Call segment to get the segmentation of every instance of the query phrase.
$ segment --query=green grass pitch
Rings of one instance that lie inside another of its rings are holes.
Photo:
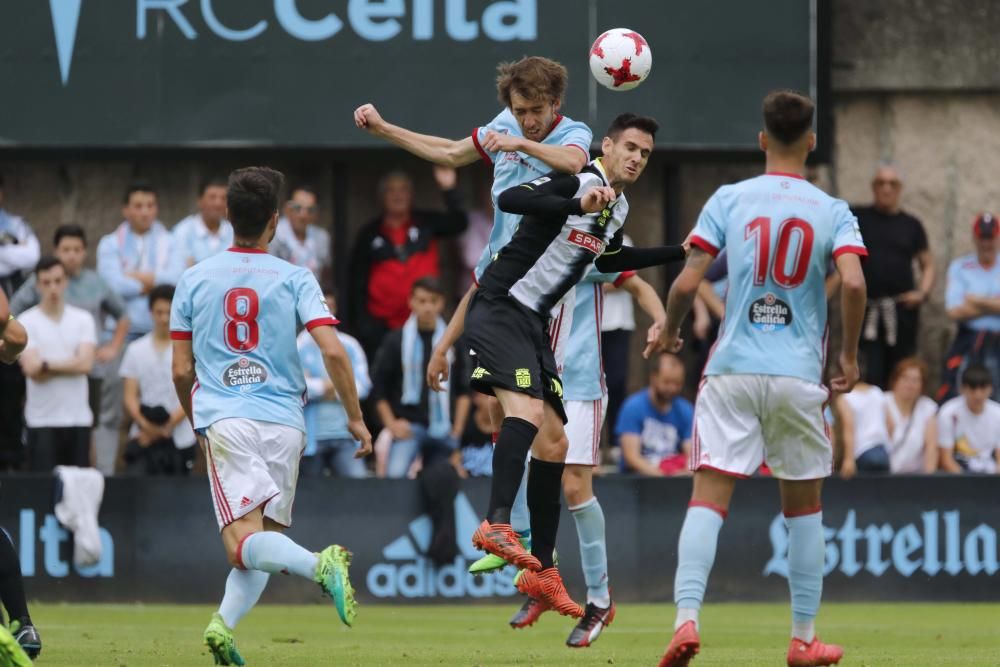
[[[263,605],[253,610],[237,628],[237,644],[249,666],[310,666],[324,665],[351,666],[431,665],[466,666],[533,665],[656,665],[669,638],[674,613],[670,605],[627,604],[620,606],[615,624],[590,649],[572,650],[563,645],[573,623],[550,612],[532,629],[514,631],[505,624],[517,603],[502,606],[465,605],[435,606],[362,606],[355,629],[342,628],[332,607]],[[1000,665],[1000,605],[970,604],[825,604],[819,622],[820,637],[845,645],[845,666]],[[137,667],[211,666],[212,660],[201,645],[201,633],[213,609],[207,606],[34,604],[31,613],[43,637],[43,651],[36,664],[40,667],[84,666]],[[788,609],[786,604],[718,604],[706,606],[702,619],[702,652],[692,665],[783,665],[788,641]]]

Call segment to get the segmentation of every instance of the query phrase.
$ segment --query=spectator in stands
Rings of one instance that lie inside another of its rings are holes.
[[[478,392],[472,392],[471,397],[472,410],[461,440],[461,460],[458,469],[461,477],[492,477],[493,429],[489,408],[488,397]]]
[[[998,236],[1000,232],[1000,222],[991,213],[983,213],[976,217],[973,227],[975,253],[957,258],[948,267],[945,301],[947,315],[958,324],[958,331],[946,358],[943,381],[937,397],[942,402],[957,395],[956,380],[969,364],[983,364],[991,374],[994,390],[993,399],[998,400],[1000,389],[1000,263],[998,259]]]
[[[942,405],[938,414],[938,443],[940,450],[940,468],[954,474],[963,472],[993,474],[997,473],[1000,456],[1000,404],[989,398],[993,391],[991,372],[982,365],[969,365],[961,375],[961,394]]]
[[[606,283],[602,286],[605,292],[601,325],[601,352],[608,397],[607,420],[610,430],[616,423],[621,406],[627,395],[628,385],[628,374],[632,335],[636,327],[632,294],[612,283]],[[626,245],[632,246],[632,239],[625,234],[622,241]]]
[[[123,381],[125,412],[133,421],[124,457],[127,471],[140,474],[186,475],[193,468],[195,457],[195,435],[179,401],[173,384],[172,367],[172,347],[169,334],[170,311],[174,290],[173,285],[157,285],[148,293],[148,302],[153,322],[153,330],[129,344],[122,361],[119,373]]]
[[[452,367],[450,392],[431,392],[424,380],[431,353],[447,326],[441,316],[444,310],[445,293],[439,282],[429,276],[414,281],[409,302],[412,313],[401,328],[387,334],[378,350],[375,361],[373,395],[379,418],[393,436],[386,473],[389,478],[404,478],[417,457],[422,455],[425,468],[432,460],[451,457],[456,450],[468,417],[469,403],[467,374]],[[454,419],[451,410],[452,398],[454,398]]]
[[[176,263],[175,272],[178,276],[184,269],[233,245],[233,232],[231,224],[225,218],[227,203],[226,197],[228,184],[227,180],[222,178],[213,178],[201,183],[197,204],[198,212],[190,215],[178,222],[171,231],[173,247],[173,256]]]
[[[861,357],[867,370],[864,380],[884,389],[890,372],[901,359],[915,355],[920,308],[930,295],[935,279],[935,267],[924,228],[918,219],[901,210],[900,203],[903,184],[898,170],[891,165],[881,165],[872,180],[874,203],[868,207],[853,207],[863,239],[872,260],[863,264],[868,293],[867,311],[860,345]],[[920,282],[916,284],[912,266],[915,260],[920,266]]]
[[[153,327],[148,301],[148,294],[157,284],[175,284],[177,264],[173,257],[172,239],[169,233],[157,219],[158,211],[157,194],[149,183],[137,182],[128,186],[124,194],[122,212],[124,219],[115,230],[100,240],[97,251],[97,272],[124,301],[129,322],[129,330],[126,338],[129,343],[150,332]],[[122,418],[123,392],[119,369],[120,355],[108,363],[102,384],[101,410],[94,436],[96,450],[105,453],[118,451]]]
[[[680,395],[685,379],[684,365],[677,356],[663,352],[653,360],[649,376],[649,387],[627,398],[620,409],[615,429],[622,452],[623,469],[646,476],[656,476],[688,474],[687,458],[690,453],[694,410],[692,404]]]
[[[476,209],[468,212],[468,222],[466,230],[461,235],[459,239],[463,269],[460,276],[459,285],[459,293],[464,295],[472,285],[474,280],[474,271],[482,255],[483,250],[488,244],[494,221],[494,208],[490,189],[492,180],[479,179],[476,185],[477,195],[476,199],[479,203]]]
[[[58,226],[54,235],[55,256],[62,264],[67,274],[68,282],[65,293],[65,302],[91,313],[97,328],[98,342],[93,366],[88,379],[89,404],[96,422],[100,413],[102,394],[102,382],[106,372],[106,365],[118,357],[123,349],[129,326],[124,302],[97,272],[84,266],[87,256],[87,246],[85,232],[79,225],[67,224]],[[17,315],[40,303],[41,297],[36,282],[36,278],[33,274],[15,294],[10,305],[13,314]],[[106,475],[112,474],[117,452],[117,447],[109,451],[95,450],[95,467]],[[109,318],[116,323],[113,330],[105,330],[102,325]]]
[[[279,219],[274,238],[269,247],[271,253],[295,265],[309,269],[324,288],[329,287],[332,282],[331,240],[328,232],[317,224],[318,214],[318,197],[315,189],[309,185],[301,184],[291,188],[289,201],[284,205],[284,215]]]
[[[414,282],[424,276],[439,277],[440,269],[437,239],[459,235],[467,228],[467,217],[456,188],[456,174],[453,169],[434,166],[434,177],[445,199],[446,211],[438,212],[412,209],[413,186],[409,177],[403,172],[392,172],[383,177],[379,185],[382,208],[380,215],[361,228],[356,239],[351,259],[350,320],[367,352],[372,354],[387,331],[400,329],[410,316],[409,299]]]
[[[342,477],[363,478],[367,473],[363,459],[354,458],[359,445],[347,428],[347,416],[326,370],[320,349],[309,332],[303,329],[298,338],[297,345],[306,381],[308,401],[304,409],[307,437],[306,447],[299,468],[301,476],[313,476],[335,474]],[[367,398],[371,390],[367,359],[359,342],[354,338],[338,330],[337,334],[351,361],[359,399],[363,400]],[[330,313],[338,312],[335,298],[331,293],[325,296]]]
[[[888,473],[890,469],[889,447],[891,440],[889,433],[894,429],[889,416],[888,399],[880,388],[860,380],[851,392],[838,396],[835,400],[835,417],[839,421],[843,442],[843,458],[840,469],[840,476],[845,479],[852,479],[858,471],[869,473]]]
[[[889,451],[891,473],[898,474],[931,473],[938,468],[937,431],[936,417],[938,405],[924,394],[927,388],[928,369],[924,362],[911,356],[897,364],[890,379],[891,391],[886,394],[889,418],[893,426]]]
[[[4,206],[4,181],[0,173],[0,289],[8,300],[38,263],[40,255],[40,244],[30,225],[21,217],[8,212]],[[25,378],[18,364],[0,364],[0,426],[0,470],[15,467],[21,462],[23,454],[23,405],[25,393]]]
[[[47,472],[57,465],[68,465],[85,467],[90,465],[90,433],[93,416],[89,407],[87,376],[92,367],[97,340],[95,323],[88,311],[66,304],[64,296],[67,284],[66,272],[59,260],[53,257],[43,257],[36,268],[36,282],[41,295],[40,303],[22,314],[19,319],[28,334],[28,344],[20,358],[20,364],[27,379],[27,397],[24,413],[27,428],[29,467],[32,471]]]

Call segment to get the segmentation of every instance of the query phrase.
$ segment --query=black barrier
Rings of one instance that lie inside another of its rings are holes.
[[[55,601],[215,602],[221,596],[228,567],[218,537],[206,479],[109,479],[100,516],[104,556],[96,566],[80,571],[71,564],[71,541],[52,513],[53,480],[46,477],[7,477],[0,486],[0,523],[17,545],[30,598]],[[1000,592],[997,540],[1000,518],[996,499],[1000,481],[986,477],[899,478],[829,481],[824,497],[827,554],[825,600],[996,600]],[[421,510],[417,485],[404,480],[303,480],[296,498],[292,538],[317,551],[330,542],[342,542],[354,552],[352,575],[360,600],[417,603],[510,599],[515,593],[510,570],[478,579],[466,574],[467,565],[480,555],[468,543],[488,499],[488,481],[467,479],[455,503],[459,554],[452,564],[435,569],[424,555],[430,540],[430,520]],[[670,601],[677,543],[691,481],[615,477],[597,480],[596,490],[607,518],[610,579],[618,601]],[[722,532],[708,600],[786,600],[786,535],[774,480],[754,479],[739,483],[731,512]],[[561,568],[572,592],[582,598],[583,588],[573,519],[564,511],[558,545]],[[271,580],[263,600],[289,602],[319,601],[315,586],[290,576]]]

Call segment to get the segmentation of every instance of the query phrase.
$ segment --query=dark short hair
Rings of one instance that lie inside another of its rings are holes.
[[[228,187],[228,182],[226,178],[219,176],[213,176],[200,182],[198,192],[199,198],[203,196],[207,190],[212,187],[216,187],[224,189]]]
[[[87,244],[85,232],[80,225],[70,223],[61,225],[55,230],[53,244],[54,246],[58,246],[60,242],[63,238],[79,238],[85,247]]]
[[[652,118],[626,112],[619,115],[613,120],[608,129],[606,135],[615,141],[624,130],[632,128],[637,129],[650,135],[654,140],[659,127],[658,122]]]
[[[684,366],[683,362],[678,355],[670,352],[659,352],[649,360],[648,365],[649,375],[652,376],[659,373],[664,358],[671,358],[684,370]]]
[[[236,236],[243,239],[256,239],[260,237],[272,217],[277,211],[280,192],[284,184],[284,177],[282,173],[267,167],[255,167],[240,168],[231,173],[228,181],[227,200],[229,215]]]
[[[61,261],[54,256],[48,255],[42,257],[37,264],[35,270],[36,276],[42,272],[47,271],[57,266],[63,268],[65,273],[65,268]]]
[[[157,193],[154,187],[149,182],[143,181],[134,181],[127,186],[123,198],[123,204],[128,205],[131,197],[135,192],[140,192],[152,194],[155,197]]]
[[[151,310],[156,301],[161,300],[166,300],[169,304],[172,300],[175,292],[175,286],[168,284],[158,284],[153,287],[148,294],[148,304]]]
[[[296,184],[288,190],[288,199],[291,200],[297,191],[305,192],[310,194],[318,200],[318,194],[316,188],[312,185],[308,183],[301,183],[296,183]]]
[[[993,382],[992,376],[989,370],[984,366],[980,364],[971,364],[962,372],[961,385],[972,389],[992,386]]]
[[[784,145],[790,145],[796,142],[807,132],[811,129],[815,110],[815,105],[807,95],[793,90],[783,89],[770,92],[763,101],[762,110],[765,127],[768,135]]]
[[[424,276],[414,281],[411,290],[411,295],[415,293],[418,289],[422,289],[442,297],[445,297],[445,291],[440,280],[432,276]]]

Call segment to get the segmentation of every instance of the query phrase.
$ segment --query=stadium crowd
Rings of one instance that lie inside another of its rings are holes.
[[[169,322],[173,286],[185,268],[232,245],[233,231],[226,219],[226,180],[213,178],[201,186],[195,211],[168,230],[158,219],[157,190],[146,182],[129,185],[122,199],[122,221],[96,243],[96,270],[87,267],[90,242],[81,226],[66,223],[56,229],[48,255],[27,221],[4,209],[0,178],[0,282],[12,313],[29,333],[29,344],[18,364],[0,366],[0,466],[7,471],[49,472],[55,464],[94,466],[105,474],[187,474],[205,467],[195,437],[173,390]],[[482,395],[469,391],[466,353],[454,351],[448,393],[430,392],[424,379],[431,352],[444,330],[446,304],[465,284],[446,286],[442,281],[442,241],[458,239],[460,257],[473,264],[487,240],[490,212],[465,210],[453,169],[435,168],[435,179],[442,196],[442,210],[414,210],[412,180],[402,171],[386,175],[379,186],[382,213],[359,230],[350,255],[350,285],[340,287],[345,307],[338,311],[334,293],[330,234],[320,226],[316,191],[306,184],[291,187],[270,252],[313,272],[326,290],[330,311],[346,314],[339,336],[351,356],[359,395],[366,400],[369,422],[380,427],[373,461],[357,461],[344,414],[312,338],[300,336],[299,350],[307,386],[307,445],[301,465],[302,476],[405,477],[436,461],[449,461],[461,475],[490,475],[492,434]],[[872,178],[873,204],[853,207],[871,259],[864,268],[869,298],[861,344],[864,382],[833,401],[827,413],[841,455],[839,474],[997,473],[1000,444],[1000,265],[997,261],[1000,221],[987,212],[977,216],[972,227],[975,253],[952,260],[946,271],[945,309],[958,328],[937,387],[930,387],[928,367],[916,354],[920,312],[938,276],[922,223],[901,208],[902,179],[897,169],[884,164]],[[650,361],[647,387],[627,396],[627,374],[631,333],[635,327],[632,296],[610,283],[606,286],[601,342],[609,394],[607,470],[650,476],[687,475],[693,416],[683,361],[666,353]],[[720,259],[700,288],[691,328],[699,369],[708,357],[725,308],[725,259]],[[828,295],[838,290],[836,273],[830,272]]]

